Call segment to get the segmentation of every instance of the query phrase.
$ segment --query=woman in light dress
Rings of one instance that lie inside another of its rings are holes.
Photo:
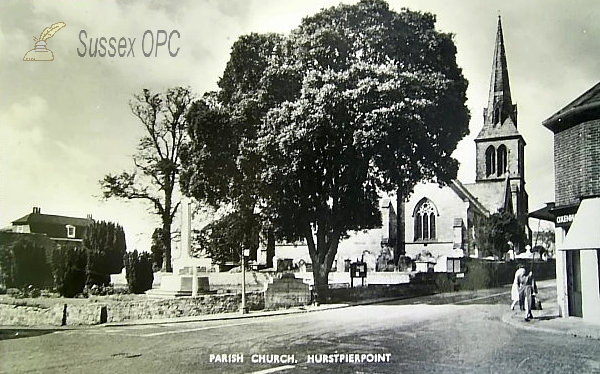
[[[511,300],[512,298],[511,310],[515,310],[514,309],[516,305],[520,300],[519,289],[519,277],[524,274],[525,270],[525,269],[522,264],[519,264],[515,273],[513,283],[511,289]],[[524,306],[521,302],[520,305],[521,310],[524,310]]]

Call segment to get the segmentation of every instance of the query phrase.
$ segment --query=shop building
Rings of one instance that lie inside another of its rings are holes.
[[[573,316],[580,317],[591,322],[600,323],[600,82],[542,123],[554,133],[555,203],[551,211],[554,216],[557,251],[556,255],[557,295],[561,316]]]

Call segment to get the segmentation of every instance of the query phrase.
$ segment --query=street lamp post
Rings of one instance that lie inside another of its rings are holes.
[[[242,282],[241,306],[240,310],[242,314],[247,314],[248,312],[248,307],[246,306],[245,273],[245,257],[250,255],[249,254],[249,249],[243,249],[242,254],[241,262]]]

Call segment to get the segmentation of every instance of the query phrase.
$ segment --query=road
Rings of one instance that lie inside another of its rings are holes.
[[[508,288],[483,292],[439,295],[400,301],[299,314],[234,320],[159,324],[137,326],[101,327],[55,332],[18,338],[0,340],[0,372],[7,373],[205,373],[463,373],[600,373],[600,343],[596,340],[518,329],[503,323],[501,318],[510,305]]]

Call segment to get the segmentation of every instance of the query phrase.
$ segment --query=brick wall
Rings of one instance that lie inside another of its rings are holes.
[[[585,122],[556,134],[554,138],[555,170],[555,197],[557,206],[579,203],[579,197],[600,194],[600,120]]]

